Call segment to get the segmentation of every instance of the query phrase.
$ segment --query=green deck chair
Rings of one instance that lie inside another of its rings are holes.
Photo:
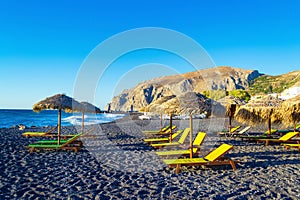
[[[30,153],[31,153],[38,149],[53,150],[72,150],[76,152],[82,147],[82,142],[77,140],[81,137],[87,136],[86,135],[90,132],[86,132],[84,133],[77,134],[67,140],[61,140],[61,142],[58,146],[57,141],[58,140],[44,140],[38,141],[29,145],[25,147],[28,148],[29,148]]]

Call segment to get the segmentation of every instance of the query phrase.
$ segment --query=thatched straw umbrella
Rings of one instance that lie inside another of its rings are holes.
[[[82,134],[84,131],[84,114],[87,113],[99,113],[101,112],[99,108],[90,103],[86,102],[81,102],[81,107],[80,109],[82,113]]]
[[[234,116],[236,120],[241,122],[242,123],[246,123],[252,125],[256,125],[254,124],[262,122],[266,121],[268,125],[268,132],[270,135],[271,131],[271,123],[276,123],[280,122],[281,118],[280,117],[275,111],[280,108],[281,105],[283,101],[279,98],[268,95],[268,96],[259,99],[251,100],[246,104],[238,108],[238,110],[236,111]]]
[[[49,109],[54,110],[58,110],[58,144],[60,144],[61,124],[61,111],[63,110],[66,112],[80,111],[81,105],[81,104],[72,98],[67,96],[63,94],[59,94],[52,96],[45,99],[33,105],[33,110],[36,112],[40,112],[41,110],[45,110]]]
[[[247,104],[246,103],[246,102],[239,98],[231,96],[226,96],[228,97],[225,97],[226,104],[225,108],[226,106],[226,116],[230,117],[229,118],[229,126],[228,124],[229,131],[230,133],[232,126],[232,120],[234,117],[234,115],[239,106]]]
[[[194,93],[195,92],[188,92],[183,95],[178,97],[180,108],[180,112],[181,114],[185,114],[190,116],[190,158],[194,157],[193,156],[193,115],[205,113],[209,115],[211,112],[211,101],[208,99],[203,95]]]
[[[278,114],[281,115],[282,119],[282,123],[286,126],[290,126],[293,125],[294,129],[295,132],[296,130],[296,126],[297,122],[300,122],[300,95],[299,95],[295,97],[287,100],[284,102],[282,104],[279,110],[278,109]]]
[[[161,104],[155,104],[149,109],[155,112],[160,112],[164,111],[165,113],[178,114],[185,114],[190,116],[190,156],[192,159],[193,155],[193,123],[192,116],[195,114],[200,114],[206,112],[204,113],[210,114],[211,110],[211,101],[204,96],[200,94],[197,94],[193,92],[188,92],[177,97],[173,95],[173,96],[169,97],[165,97],[166,102],[158,102]]]

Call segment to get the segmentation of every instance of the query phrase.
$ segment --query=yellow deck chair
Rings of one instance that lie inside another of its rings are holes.
[[[22,133],[22,136],[27,137],[53,137],[57,135],[58,134],[54,134],[52,133],[57,127],[58,126],[54,127],[46,132],[26,132]]]
[[[151,144],[153,143],[166,142],[167,142],[171,139],[168,137],[163,137],[159,138],[150,138],[144,139],[144,142]],[[181,130],[180,130],[176,131],[176,132],[172,134],[172,140],[176,138],[176,137],[184,131]]]
[[[230,129],[230,133],[229,131],[224,131],[217,133],[221,136],[226,136],[226,137],[232,134],[237,131],[237,130],[241,128],[242,127],[238,125],[238,126],[233,127]]]
[[[278,139],[269,138],[261,139],[256,139],[257,143],[265,142],[265,145],[267,145],[271,142],[276,143],[282,143],[286,142],[291,141],[292,138],[299,134],[299,132],[289,132],[287,133]],[[294,140],[294,142],[300,141],[300,140]]]
[[[187,137],[190,131],[190,128],[186,128],[183,132],[179,140],[178,141],[178,142],[161,143],[157,144],[151,144],[152,147],[157,148],[161,148],[165,146],[175,146],[182,145],[185,141],[185,140]]]
[[[193,142],[193,154],[197,153],[200,149],[201,145],[203,142],[206,136],[206,133],[204,132],[199,132],[195,138]],[[164,151],[156,152],[157,155],[162,156],[167,156],[184,155],[189,155],[190,153],[190,149],[185,149],[187,150],[182,149],[184,150],[176,150]]]
[[[144,134],[152,136],[150,135],[165,135],[169,134],[171,130],[170,126],[167,128],[163,129],[163,131],[150,132],[144,131],[143,132]],[[173,126],[172,127],[172,132],[178,127],[175,125]]]
[[[159,132],[163,132],[170,128],[170,125],[168,125],[164,127],[159,130],[149,130],[141,131],[144,133],[150,133],[154,134]]]
[[[236,167],[235,164],[237,161],[232,160],[228,158],[223,158],[222,156],[227,153],[227,152],[233,148],[233,146],[228,144],[223,144],[219,146],[219,147],[212,151],[204,157],[202,158],[194,158],[174,159],[167,159],[163,160],[170,168],[175,167],[176,167],[176,174],[178,174],[182,165],[187,166],[197,166],[202,165],[206,166],[217,165],[231,165],[232,169],[236,171]]]
[[[299,152],[300,150],[300,144],[298,143],[296,144],[283,144],[286,149],[287,150],[291,148],[298,148]]]

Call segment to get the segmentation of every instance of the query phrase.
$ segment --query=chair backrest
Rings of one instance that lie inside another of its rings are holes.
[[[181,130],[180,130],[176,131],[176,132],[172,134],[172,139],[176,139],[175,138],[184,131]]]
[[[236,126],[230,129],[230,133],[232,133],[239,129],[241,126]]]
[[[93,131],[94,129],[93,128],[83,133],[76,134],[65,142],[65,143],[60,146],[61,147],[63,147],[71,143],[79,138],[87,135]]]
[[[169,130],[170,125],[168,125],[164,127],[160,130],[163,132],[167,130],[168,128]]]
[[[251,127],[252,126],[248,126],[238,132],[240,134],[242,134],[249,130]]]
[[[78,134],[77,134],[70,138],[64,143],[60,146],[63,147],[71,143],[83,135],[82,133]]]
[[[286,141],[289,140],[294,137],[298,134],[300,133],[298,132],[291,132],[287,133],[283,136],[278,139],[278,140],[282,141]]]
[[[164,131],[162,132],[166,133],[170,133],[171,129],[170,130],[170,125],[169,128],[168,128]],[[178,127],[174,125],[173,127],[172,125],[172,132]]]
[[[204,157],[204,159],[206,159],[208,161],[212,162],[224,155],[226,153],[233,148],[233,146],[228,144],[223,144],[221,145],[217,148],[209,153],[209,154]]]
[[[271,129],[271,134],[272,134],[278,131],[277,129]],[[268,134],[269,134],[269,130],[268,130],[263,133]]]
[[[185,128],[185,129],[180,138],[178,141],[178,143],[183,144],[188,135],[190,131],[190,128]]]
[[[193,146],[200,146],[203,142],[206,136],[206,133],[204,132],[198,132],[198,133],[196,137],[193,142]]]

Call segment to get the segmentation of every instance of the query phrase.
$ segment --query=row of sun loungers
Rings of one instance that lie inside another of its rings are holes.
[[[235,164],[237,161],[222,156],[225,154],[233,148],[233,146],[228,144],[221,144],[219,147],[213,150],[205,156],[200,158],[199,157],[195,158],[189,158],[191,153],[191,149],[177,149],[173,150],[161,151],[156,152],[157,156],[166,157],[169,159],[164,159],[163,162],[171,168],[176,168],[175,172],[178,173],[180,172],[181,166],[197,166],[201,165],[205,166],[220,165],[231,165],[234,171],[236,168]],[[181,135],[178,141],[174,142],[170,142],[158,141],[157,138],[153,138],[157,143],[153,144],[152,142],[150,145],[155,148],[170,147],[178,147],[184,146],[185,141],[190,132],[190,128],[187,128],[183,131],[178,131],[173,134],[180,132]],[[195,154],[200,151],[201,146],[207,134],[203,132],[199,132],[196,136],[193,142],[192,150],[192,154],[196,155]],[[146,138],[148,139],[144,139],[145,142],[153,140],[150,138]],[[170,159],[169,157],[177,156],[177,158]],[[175,136],[178,137],[178,135]]]

